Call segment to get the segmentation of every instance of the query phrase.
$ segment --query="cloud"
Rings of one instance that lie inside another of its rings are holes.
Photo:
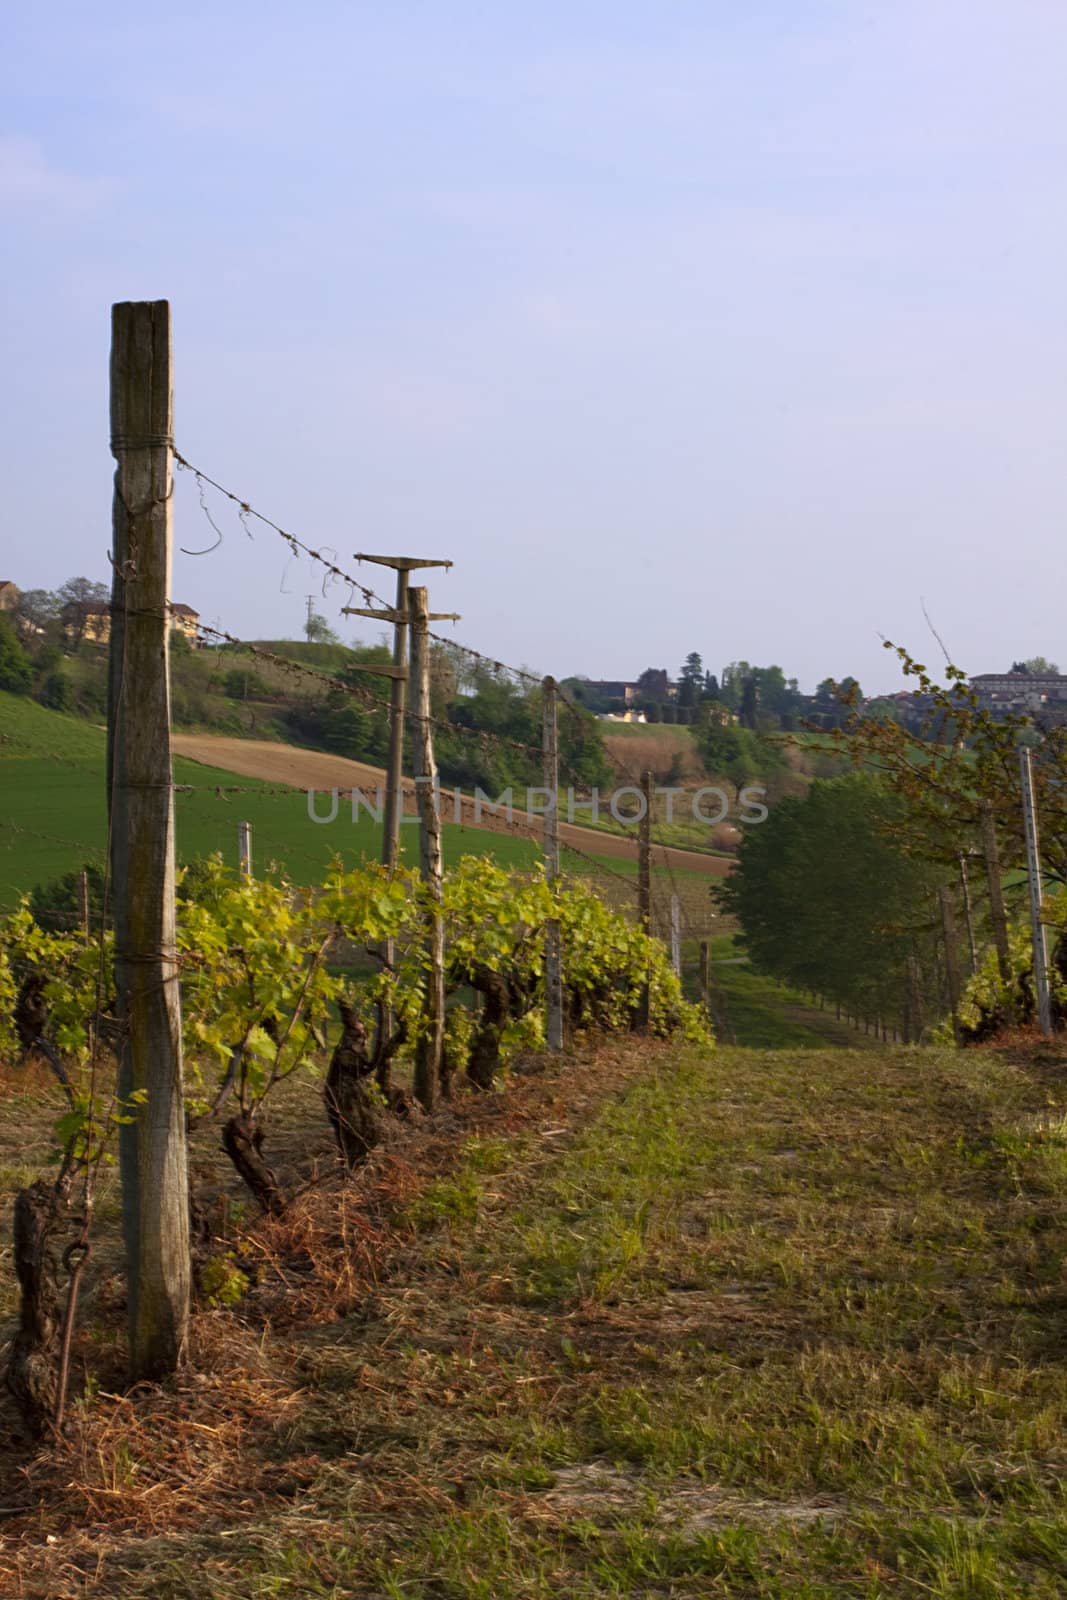
[[[116,188],[116,180],[104,177],[88,177],[64,171],[51,164],[37,141],[18,134],[0,135],[0,207],[6,215],[19,214],[47,220],[66,220],[90,214],[106,202]]]

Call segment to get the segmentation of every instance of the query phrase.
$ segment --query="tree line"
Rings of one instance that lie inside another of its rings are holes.
[[[943,684],[905,650],[896,649],[901,665],[929,708],[917,732],[846,702],[844,721],[828,733],[826,748],[849,759],[853,772],[814,783],[807,795],[784,799],[761,827],[745,832],[735,872],[720,892],[724,907],[738,918],[749,954],[760,970],[824,996],[851,1013],[920,1039],[948,1017],[950,1034],[960,1040],[987,1038],[1003,1027],[1032,1024],[1035,1013],[1035,977],[1027,933],[1026,854],[1020,786],[1019,748],[1030,746],[1052,941],[1049,972],[1055,1019],[1064,1020],[1067,1007],[1067,727],[1039,727],[1027,715],[995,716],[982,706],[962,671],[948,666]]]

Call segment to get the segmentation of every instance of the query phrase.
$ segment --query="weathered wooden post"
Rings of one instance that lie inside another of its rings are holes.
[[[1047,936],[1043,916],[1043,896],[1040,857],[1038,820],[1034,796],[1031,753],[1027,746],[1020,746],[1019,755],[1031,922],[1032,961],[1038,1025],[1046,1038],[1052,1035],[1051,995],[1049,982]]]
[[[111,447],[117,462],[113,507],[113,580],[109,668],[108,775],[119,1053],[119,1094],[132,1120],[119,1131],[123,1218],[128,1274],[129,1357],[132,1374],[141,1379],[172,1372],[184,1355],[190,1295],[189,1213],[179,991],[174,908],[174,840],[168,643],[172,486],[172,397],[170,307],[163,301],[113,305],[110,377]]]
[[[680,901],[677,893],[672,893],[670,900],[670,939],[671,961],[675,972],[680,978],[682,973]]]
[[[244,877],[252,877],[252,835],[251,824],[246,821],[238,822],[238,862],[239,874]]]
[[[442,890],[442,852],[438,777],[433,748],[431,720],[428,593],[425,587],[411,587],[408,592],[410,628],[410,665],[413,693],[413,752],[416,795],[420,825],[420,868],[426,897],[425,974],[426,985],[422,1023],[415,1053],[413,1088],[424,1110],[433,1110],[436,1100],[443,1050],[444,1008],[444,940],[441,910]]]
[[[710,982],[709,959],[709,944],[708,940],[701,940],[699,947],[699,986],[701,1003],[705,1014],[710,1014]]]
[[[403,812],[403,760],[409,674],[408,647],[410,573],[417,569],[431,567],[451,568],[451,561],[356,552],[355,559],[390,568],[396,571],[395,604],[391,607],[344,607],[341,614],[361,616],[393,623],[393,659],[391,665],[360,663],[359,669],[390,679],[389,729],[382,850],[382,862],[390,871],[398,866],[400,854],[400,831]],[[391,1038],[395,1020],[391,1003],[387,1000],[379,1011],[379,1045]],[[379,1088],[388,1096],[391,1077],[391,1055],[384,1050],[376,1075]],[[393,971],[395,959],[395,941],[390,938],[384,941],[382,951],[387,970]],[[460,620],[457,613],[428,614],[426,620]]]
[[[79,875],[78,883],[79,905],[79,917],[81,929],[86,943],[90,943],[91,935],[89,880],[87,870],[83,869]]]
[[[638,913],[640,926],[647,935],[651,935],[651,831],[653,788],[653,774],[647,771],[642,777],[641,789],[643,798],[643,811],[639,821],[638,838]],[[641,990],[638,1007],[638,1027],[647,1030],[650,1020],[650,981],[647,976]]]
[[[557,685],[551,675],[543,678],[543,786],[547,792],[544,816],[544,853],[546,880],[554,890],[560,874],[558,726]],[[550,917],[545,930],[545,975],[546,1043],[550,1052],[559,1053],[563,1046],[563,1009],[560,926],[557,919]]]

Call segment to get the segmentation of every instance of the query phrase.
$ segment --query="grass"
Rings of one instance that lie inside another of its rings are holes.
[[[25,698],[0,692],[0,776],[4,807],[0,822],[0,907],[12,905],[26,890],[102,857],[106,845],[105,736],[103,730],[42,707]],[[348,862],[380,858],[380,826],[362,811],[356,824],[343,804],[335,823],[321,826],[308,819],[306,796],[177,757],[174,762],[175,783],[194,785],[193,791],[175,794],[177,853],[180,861],[189,861],[218,850],[235,862],[237,820],[252,823],[255,864],[261,874],[280,863],[297,884],[320,882],[328,862],[339,851]],[[520,837],[446,823],[442,834],[446,866],[465,854],[487,855],[505,865],[528,866],[541,858],[537,844]],[[402,843],[410,860],[417,859],[416,829]],[[589,868],[564,850],[566,870],[585,871]],[[224,795],[216,791],[237,785],[243,793]]]
[[[239,1600],[266,1595],[468,1600],[716,1595],[746,1600],[1053,1599],[1067,1590],[1067,1383],[1062,1264],[1067,1234],[1067,1128],[1061,1056],[1037,1052],[754,1050],[635,1047],[568,1060],[496,1097],[458,1103],[443,1165],[440,1139],[420,1142],[393,1215],[340,1322],[310,1315],[285,1331],[269,1303],[200,1315],[194,1338],[216,1353],[211,1375],[130,1402],[101,1395],[87,1402],[53,1475],[38,1467],[39,1507],[5,1593]],[[381,1223],[374,1185],[354,1202],[350,1222]],[[293,1221],[284,1275],[302,1282]],[[337,1195],[323,1195],[324,1215],[338,1216]]]
[[[765,1050],[794,1049],[847,1041],[847,1028],[812,1006],[808,997],[752,969],[744,959],[742,949],[732,934],[725,933],[709,939],[711,1002],[717,1036],[730,1043]],[[695,946],[682,946],[689,997],[697,998]]]

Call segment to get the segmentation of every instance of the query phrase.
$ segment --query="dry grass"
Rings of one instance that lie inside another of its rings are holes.
[[[603,742],[606,754],[619,776],[631,782],[644,771],[651,770],[662,783],[672,771],[679,772],[682,782],[704,779],[704,767],[697,745],[688,728],[674,726],[638,727],[625,732],[612,730],[612,724],[602,724]]]
[[[62,1449],[23,1463],[14,1489],[25,1511],[5,1524],[6,1596],[54,1600],[90,1593],[136,1600],[243,1600],[270,1595],[547,1600],[547,1596],[720,1595],[749,1599],[1059,1600],[1067,1584],[1063,1250],[1067,1244],[1067,1147],[1062,1053],[1027,1039],[1008,1049],[980,1051],[681,1051],[632,1045],[517,1079],[505,1095],[461,1102],[421,1139],[384,1152],[356,1185],[318,1184],[281,1221],[248,1227],[259,1284],[237,1309],[197,1315],[194,1371],[161,1390],[88,1396]]]
[[[306,1185],[281,1218],[248,1217],[239,1185],[214,1166],[218,1252],[230,1252],[251,1285],[236,1309],[202,1309],[193,1316],[188,1367],[167,1385],[122,1388],[124,1297],[120,1277],[117,1207],[98,1218],[94,1268],[83,1295],[72,1365],[76,1398],[61,1442],[34,1448],[6,1395],[0,1401],[0,1443],[6,1462],[0,1525],[0,1593],[54,1597],[80,1591],[90,1564],[121,1540],[197,1530],[268,1509],[309,1488],[320,1467],[319,1455],[282,1447],[296,1412],[308,1407],[303,1375],[309,1351],[328,1348],[321,1335],[347,1316],[366,1316],[383,1283],[424,1266],[419,1202],[429,1216],[448,1203],[450,1175],[468,1147],[492,1140],[518,1162],[531,1140],[534,1154],[551,1150],[599,1096],[640,1068],[639,1055],[589,1051],[561,1065],[529,1060],[500,1096],[462,1094],[414,1133],[401,1126],[354,1179],[340,1178],[315,1100],[295,1084],[274,1112],[276,1169],[290,1184],[301,1174]],[[46,1153],[50,1081],[32,1071],[2,1096],[21,1116],[20,1148],[26,1151],[26,1121],[35,1129],[24,1178]],[[214,1130],[200,1130],[191,1155],[203,1175]],[[546,1122],[554,1131],[544,1144],[533,1130]]]

